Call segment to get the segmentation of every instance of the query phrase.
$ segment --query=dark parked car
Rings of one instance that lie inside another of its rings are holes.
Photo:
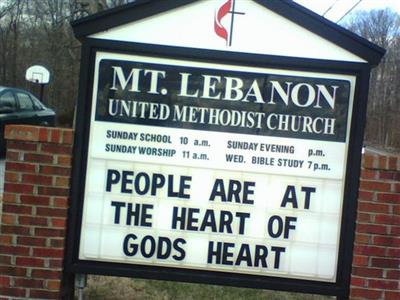
[[[25,90],[0,86],[0,152],[4,153],[5,149],[4,132],[5,125],[10,124],[26,124],[48,126],[55,126],[55,112],[41,103],[35,96]]]

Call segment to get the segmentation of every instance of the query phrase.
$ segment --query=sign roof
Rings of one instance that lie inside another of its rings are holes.
[[[236,1],[236,8],[231,11],[224,9],[224,4],[233,0],[210,1],[188,0],[173,1],[165,0],[139,0],[132,3],[99,13],[73,22],[72,25],[77,38],[88,38],[192,48],[281,56],[320,59],[366,63],[377,65],[384,54],[385,50],[290,0],[273,1],[259,0]]]

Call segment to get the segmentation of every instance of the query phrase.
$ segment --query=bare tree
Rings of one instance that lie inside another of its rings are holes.
[[[25,88],[38,95],[40,89],[34,84],[26,82],[24,77],[26,69],[33,64],[40,64],[51,70],[51,81],[45,90],[45,102],[56,110],[58,118],[59,125],[71,125],[74,107],[77,96],[80,53],[80,43],[75,39],[69,21],[97,12],[133,1],[125,0],[0,0],[0,85],[5,85]]]
[[[91,0],[76,0],[76,1],[81,9],[88,14],[92,14],[111,8],[119,6],[126,4],[130,2],[134,2],[134,0],[99,0],[95,1]]]
[[[20,26],[24,4],[24,0],[10,0],[0,9],[0,25],[1,57],[1,62],[0,67],[1,69],[2,81],[7,81],[14,86],[17,82],[17,70],[18,62],[19,42]]]
[[[371,75],[367,121],[366,136],[366,141],[387,148],[400,148],[400,135],[392,129],[395,128],[400,111],[399,78],[400,80],[400,63],[399,59],[400,55],[400,16],[395,12],[389,9],[382,10],[372,10],[368,12],[364,11],[354,14],[348,23],[346,24],[347,28],[387,50],[386,54],[378,67],[374,69]]]

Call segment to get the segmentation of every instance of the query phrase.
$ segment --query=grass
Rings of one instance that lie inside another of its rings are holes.
[[[291,293],[261,290],[243,288],[227,287],[200,284],[180,283],[164,281],[150,280],[143,280],[127,278],[96,276],[92,275],[88,277],[88,285],[84,292],[84,299],[87,300],[165,300],[202,300],[209,299],[222,300],[257,299],[276,300],[320,300],[335,299],[332,297],[295,293]]]

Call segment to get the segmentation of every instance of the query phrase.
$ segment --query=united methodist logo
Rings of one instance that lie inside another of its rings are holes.
[[[215,14],[214,21],[214,27],[215,33],[226,41],[227,46],[231,46],[232,44],[234,21],[235,15],[243,15],[246,13],[235,11],[235,0],[227,0],[218,10]],[[221,23],[223,18],[230,13],[231,15],[231,20],[230,22],[229,35],[227,30]]]

